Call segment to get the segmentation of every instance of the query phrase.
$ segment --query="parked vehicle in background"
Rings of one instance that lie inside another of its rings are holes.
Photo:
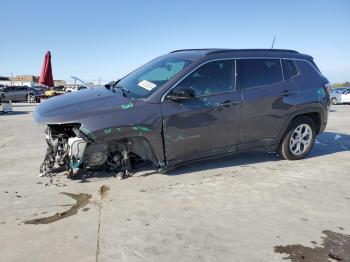
[[[79,91],[80,90],[86,89],[86,87],[84,86],[68,86],[65,91],[66,93]]]
[[[341,104],[350,103],[350,87],[346,87],[348,88],[342,88],[342,90],[337,90],[336,92],[332,92],[330,93],[330,97],[331,103],[335,105],[337,104]]]
[[[2,93],[2,98],[4,101],[21,102],[26,101],[31,103],[38,102],[40,97],[41,96],[43,92],[39,89],[25,86],[8,86],[4,88],[0,91],[1,95]]]
[[[63,86],[58,86],[60,87],[51,87],[46,90],[40,98],[40,101],[43,101],[51,97],[52,97],[64,94],[65,93],[64,88]]]
[[[120,80],[112,82],[103,87],[89,89],[53,98],[38,106],[34,114],[35,121],[42,124],[47,124],[46,135],[48,147],[45,159],[40,168],[42,174],[50,173],[55,164],[66,168],[72,176],[82,168],[107,168],[123,178],[131,171],[135,163],[151,160],[157,169],[163,171],[171,167],[197,160],[210,158],[247,150],[276,151],[283,159],[296,160],[304,158],[312,149],[316,136],[326,128],[329,106],[329,82],[321,73],[311,57],[291,50],[265,49],[194,49],[175,51],[157,58],[137,69]]]
[[[331,93],[341,93],[347,88],[345,87],[341,88],[331,88],[330,94]]]
[[[12,112],[12,102],[5,100],[3,96],[5,95],[2,93],[0,93],[0,113],[5,113]]]

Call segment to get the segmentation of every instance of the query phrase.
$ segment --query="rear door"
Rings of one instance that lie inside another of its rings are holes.
[[[241,123],[239,135],[239,149],[244,149],[277,144],[279,141],[279,136],[282,129],[287,118],[293,110],[296,99],[297,90],[294,79],[298,72],[293,62],[289,60],[284,62],[280,59],[273,59],[260,58],[256,59],[237,59],[237,82],[238,86],[243,93],[243,102]],[[286,79],[284,79],[284,74],[286,74]]]
[[[195,92],[195,97],[181,102],[175,102],[167,99],[162,103],[163,125],[165,144],[165,151],[167,160],[170,164],[177,163],[233,151],[237,151],[237,141],[241,108],[241,92],[235,89],[235,60],[222,60],[207,63],[192,73],[177,85],[174,89],[191,89]]]

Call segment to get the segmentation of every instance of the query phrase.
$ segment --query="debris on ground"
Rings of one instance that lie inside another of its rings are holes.
[[[320,246],[312,247],[307,247],[299,244],[283,246],[276,246],[274,249],[276,253],[286,254],[290,256],[283,258],[285,259],[289,259],[294,262],[305,261],[316,261],[320,262],[339,261],[350,261],[350,235],[346,235],[328,230],[325,230],[321,232],[326,235],[326,237],[322,237],[323,241]],[[314,240],[313,244],[317,243]]]

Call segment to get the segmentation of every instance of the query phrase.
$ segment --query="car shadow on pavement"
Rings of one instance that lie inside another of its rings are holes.
[[[268,153],[255,151],[245,152],[209,159],[204,160],[196,162],[186,165],[181,165],[167,172],[167,175],[173,176],[174,175],[180,175],[188,173],[197,172],[214,169],[226,168],[228,167],[245,166],[263,162],[267,162],[278,161],[280,158],[276,154],[272,153]]]
[[[282,159],[276,154],[268,154],[270,153],[251,151],[253,152],[249,152],[239,153],[228,156],[208,160],[204,160],[200,162],[180,166],[172,170],[167,173],[169,175],[179,175],[187,173],[195,172],[219,168],[252,165],[258,163],[265,162],[278,161]],[[308,158],[318,157],[320,156],[332,154],[345,151],[350,151],[350,135],[340,133],[332,132],[323,132],[317,136],[315,142],[314,146],[312,150],[307,157]]]
[[[0,113],[0,116],[8,116],[21,115],[33,113],[30,111],[11,111],[13,112]]]
[[[186,164],[180,165],[175,168],[170,169],[165,173],[170,176],[182,175],[190,173],[222,168],[253,165],[264,162],[275,162],[282,159],[277,154],[255,151],[251,151],[249,152],[245,152],[209,159],[199,161]],[[317,136],[314,146],[307,158],[312,158],[336,153],[350,150],[350,135],[333,132],[324,132]],[[116,174],[100,170],[92,170],[90,171],[83,171],[73,180],[78,180],[80,183],[91,182],[90,178],[107,178],[112,177]],[[150,164],[135,170],[133,177],[146,177],[157,173],[157,171],[153,170],[153,166]]]
[[[333,132],[323,132],[317,136],[315,142],[313,149],[308,156],[309,158],[332,154],[345,151],[350,151],[350,135],[341,133]]]

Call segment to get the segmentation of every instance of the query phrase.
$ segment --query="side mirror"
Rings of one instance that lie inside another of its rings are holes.
[[[169,99],[176,102],[179,101],[187,100],[195,97],[195,94],[193,90],[189,88],[180,88],[176,90],[174,90],[166,97]]]
[[[119,78],[118,80],[109,82],[110,83],[105,84],[105,87],[109,89],[117,84],[120,80]],[[84,88],[86,88],[85,86]]]

